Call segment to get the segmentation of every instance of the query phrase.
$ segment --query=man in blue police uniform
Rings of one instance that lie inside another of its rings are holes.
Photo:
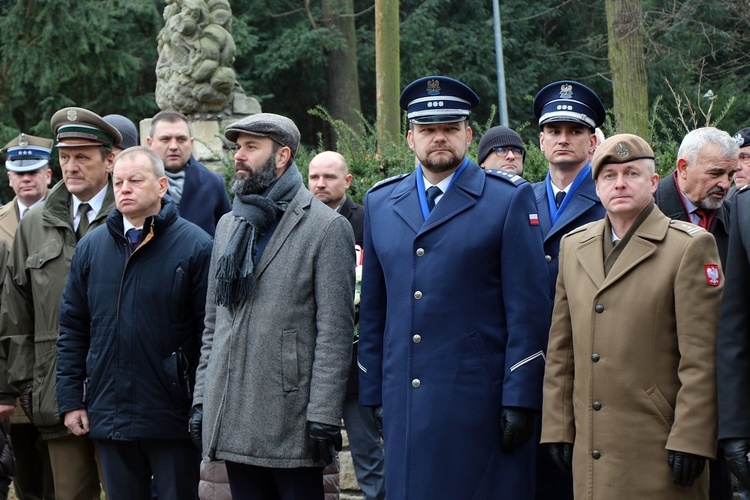
[[[381,416],[386,450],[386,498],[533,499],[534,422],[541,405],[541,384],[550,314],[547,301],[548,279],[533,190],[522,178],[501,170],[483,170],[465,156],[473,135],[468,123],[470,111],[480,100],[464,83],[442,76],[431,76],[414,81],[403,90],[400,102],[411,125],[406,138],[419,162],[414,172],[381,182],[369,191],[365,200],[364,264],[360,322],[360,405],[375,407]]]
[[[566,80],[548,84],[536,94],[533,105],[533,112],[540,128],[540,146],[549,164],[549,170],[545,180],[534,184],[540,224],[544,237],[544,249],[549,267],[550,281],[549,295],[552,303],[554,299],[558,267],[558,255],[561,237],[570,231],[586,223],[602,219],[605,211],[596,193],[588,157],[597,145],[595,130],[605,121],[605,109],[600,99],[592,90],[578,82]],[[573,498],[572,475],[562,473],[551,460],[547,451],[541,447],[537,452],[536,499],[564,500]]]

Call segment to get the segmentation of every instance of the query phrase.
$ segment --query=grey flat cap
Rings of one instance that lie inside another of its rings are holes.
[[[139,145],[138,144],[138,135],[136,127],[132,121],[126,117],[118,114],[110,114],[103,117],[105,121],[116,128],[121,133],[122,139],[120,143],[115,145],[123,149]]]
[[[232,142],[236,142],[239,134],[244,133],[255,136],[268,137],[280,145],[289,147],[293,158],[295,156],[300,142],[300,133],[293,121],[286,117],[280,115],[268,113],[260,113],[251,115],[229,125],[224,132],[225,137]]]

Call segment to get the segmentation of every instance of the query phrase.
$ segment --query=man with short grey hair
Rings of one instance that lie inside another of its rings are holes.
[[[71,433],[89,438],[96,443],[110,500],[151,500],[152,484],[159,499],[198,499],[200,454],[193,447],[186,428],[202,334],[207,280],[212,244],[211,238],[196,225],[180,217],[172,201],[164,198],[168,184],[159,155],[145,147],[135,146],[119,154],[114,161],[113,180],[116,208],[109,213],[105,224],[81,240],[74,254],[60,312],[60,336],[57,342],[57,407]]]
[[[729,206],[725,201],[730,189],[733,177],[738,168],[739,147],[736,141],[726,132],[713,127],[702,127],[689,132],[683,139],[678,151],[678,157],[675,171],[660,181],[654,196],[657,205],[663,213],[672,219],[698,224],[713,234],[718,250],[722,267],[726,268],[729,238]],[[719,447],[716,459],[710,462],[710,498],[714,500],[731,498],[731,478],[723,454],[723,449]]]
[[[233,190],[235,197],[232,212],[223,216],[217,227],[208,286],[203,344],[197,375],[190,428],[193,439],[210,460],[225,460],[232,495],[237,498],[323,499],[322,468],[333,461],[334,450],[341,450],[341,419],[352,345],[355,253],[353,231],[348,221],[319,201],[305,187],[294,160],[301,136],[294,122],[282,116],[261,112],[227,126],[225,136],[237,145]]]

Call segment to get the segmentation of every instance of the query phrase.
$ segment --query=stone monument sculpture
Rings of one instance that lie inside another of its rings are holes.
[[[219,112],[227,108],[236,85],[235,73],[232,66],[234,60],[235,46],[231,33],[231,8],[228,0],[168,0],[163,13],[165,24],[158,36],[159,57],[156,68],[157,81],[156,88],[156,101],[160,109],[175,109],[186,114]]]

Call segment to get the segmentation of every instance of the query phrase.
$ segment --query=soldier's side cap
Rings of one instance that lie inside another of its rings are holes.
[[[37,170],[47,165],[49,161],[54,142],[55,141],[22,133],[2,148],[2,152],[7,154],[5,165],[9,171],[18,172],[29,172]]]
[[[122,141],[122,137],[119,131],[97,114],[84,108],[74,107],[67,107],[56,112],[51,119],[50,124],[52,130],[56,137],[56,144],[57,148],[88,146],[107,146],[111,148]]]
[[[738,131],[733,137],[733,138],[737,143],[740,148],[742,148],[750,146],[750,127],[746,127]]]
[[[476,93],[462,82],[445,76],[428,76],[417,80],[404,87],[400,97],[400,105],[407,113],[407,118],[410,123],[419,124],[442,123],[453,123],[467,120],[470,115],[470,110],[478,106],[480,100]]]
[[[631,134],[617,134],[608,138],[598,146],[591,161],[592,175],[595,180],[604,165],[626,163],[641,159],[655,159],[653,151],[647,142],[639,136]]]
[[[117,146],[124,150],[138,145],[138,133],[135,124],[125,116],[117,114],[110,114],[103,117],[105,121],[117,129],[120,133],[122,138],[120,142],[114,145]]]
[[[240,133],[244,133],[255,136],[268,137],[280,145],[289,147],[291,151],[292,157],[295,157],[300,141],[300,133],[295,123],[290,119],[280,115],[269,113],[258,113],[244,118],[231,124],[225,129],[224,134],[227,139],[232,142],[236,142]]]
[[[594,91],[579,82],[563,80],[548,84],[538,92],[533,101],[533,111],[540,127],[547,123],[554,122],[572,122],[579,123],[594,129],[602,125],[606,117],[606,111],[601,101]]]

